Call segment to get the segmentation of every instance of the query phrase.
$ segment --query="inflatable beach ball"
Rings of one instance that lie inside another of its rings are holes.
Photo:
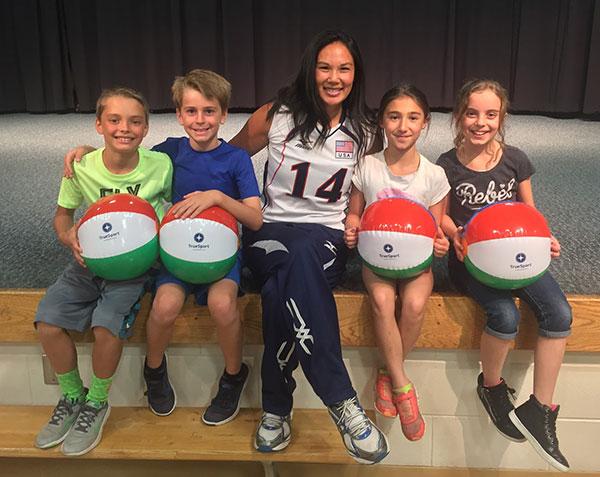
[[[512,289],[524,287],[536,281],[547,269],[550,263],[550,232],[545,219],[541,213],[532,207],[520,202],[504,202],[485,207],[476,213],[466,225],[463,235],[463,244],[466,250],[464,263],[469,272],[478,280],[491,287],[501,289]]]
[[[177,219],[170,210],[163,219],[159,233],[160,255],[162,262],[169,271],[178,278],[189,283],[198,284],[210,283],[220,279],[226,275],[234,265],[237,258],[238,244],[238,227],[236,219],[229,213],[218,207],[212,207],[205,210],[193,219]]]
[[[78,237],[84,261],[89,270],[96,275],[109,280],[126,280],[138,277],[148,270],[158,258],[158,219],[152,206],[146,201],[134,195],[121,193],[102,198],[91,205],[82,217],[78,231]]]
[[[426,208],[415,202],[401,198],[387,198],[373,203],[364,211],[358,236],[358,251],[365,264],[375,273],[386,278],[399,279],[414,277],[421,273],[431,265],[433,258],[433,244],[436,231],[436,226],[434,218]]]

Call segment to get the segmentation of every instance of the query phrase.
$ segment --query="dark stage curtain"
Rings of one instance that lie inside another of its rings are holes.
[[[398,82],[413,82],[426,92],[434,108],[451,108],[455,90],[469,77],[496,78],[509,89],[514,111],[577,115],[600,113],[600,0],[429,0],[411,1],[373,0],[141,0],[4,0],[0,2],[1,79],[0,90],[0,112],[18,111],[41,112],[68,111],[92,111],[101,88],[121,84],[142,90],[154,110],[171,109],[170,86],[174,77],[196,67],[216,70],[232,82],[234,90],[231,108],[256,108],[274,95],[278,88],[288,83],[297,71],[301,53],[312,36],[323,29],[342,28],[358,39],[366,65],[368,102],[375,107],[383,91]]]

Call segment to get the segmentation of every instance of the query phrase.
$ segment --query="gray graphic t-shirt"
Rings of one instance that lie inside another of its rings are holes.
[[[525,153],[516,147],[505,146],[500,159],[494,168],[488,171],[480,172],[469,169],[458,160],[455,148],[442,154],[436,162],[445,170],[447,178],[451,187],[450,194],[449,214],[457,226],[464,226],[475,212],[483,207],[497,202],[517,200],[517,191],[519,183],[531,177],[535,171],[531,162]]]

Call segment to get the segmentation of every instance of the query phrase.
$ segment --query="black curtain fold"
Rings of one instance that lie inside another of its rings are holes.
[[[232,108],[256,108],[269,99],[296,74],[303,49],[312,36],[323,29],[342,28],[357,38],[365,61],[368,103],[375,107],[384,91],[398,82],[412,82],[426,92],[433,108],[451,108],[455,91],[466,78],[479,77],[495,78],[509,89],[513,110],[554,114],[600,114],[600,0],[423,0],[419,1],[359,0],[236,0],[144,0],[6,0],[0,3],[0,65],[2,72],[0,87],[0,112],[93,111],[100,89],[120,84],[139,89],[146,95],[153,110],[171,109],[170,88],[174,77],[194,68],[209,68],[227,77],[233,85]]]

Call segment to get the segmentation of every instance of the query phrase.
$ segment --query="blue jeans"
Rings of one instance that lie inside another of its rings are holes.
[[[511,340],[517,335],[520,318],[520,313],[514,302],[513,296],[517,296],[528,304],[534,313],[539,325],[538,334],[543,337],[550,338],[563,338],[569,336],[571,332],[572,315],[571,308],[558,284],[548,271],[539,279],[531,285],[516,290],[501,290],[488,287],[471,276],[462,262],[458,261],[452,247],[449,259],[449,267],[450,277],[454,285],[462,292],[473,298],[484,309],[487,319],[485,332],[500,339]]]

